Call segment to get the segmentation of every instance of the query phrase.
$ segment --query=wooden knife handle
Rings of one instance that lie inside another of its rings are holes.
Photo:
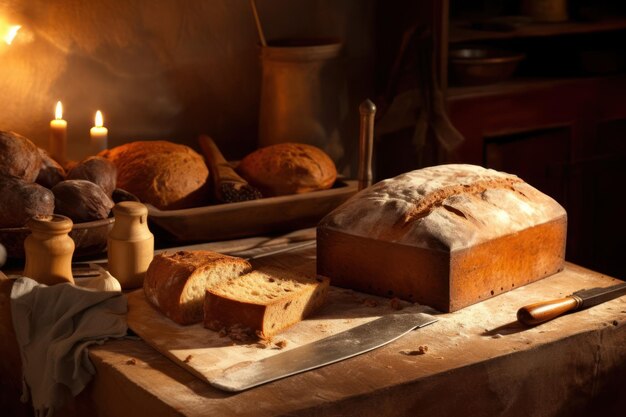
[[[518,321],[526,325],[531,326],[545,322],[557,317],[567,312],[575,310],[581,306],[582,300],[578,297],[573,295],[562,298],[535,303],[520,308],[517,313],[517,317]]]
[[[374,122],[376,110],[376,106],[371,100],[367,99],[359,106],[360,118],[359,155],[358,180],[358,189],[359,191],[372,185],[373,178],[372,169],[373,138],[374,134]]]

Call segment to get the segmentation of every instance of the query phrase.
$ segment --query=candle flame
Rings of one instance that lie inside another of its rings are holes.
[[[95,127],[103,127],[103,117],[101,111],[98,110],[96,113],[95,118]]]
[[[6,33],[3,38],[7,45],[11,45],[18,32],[21,28],[21,25],[13,25],[8,28],[8,29]]]
[[[63,118],[63,109],[61,101],[59,101],[56,103],[55,114],[55,119],[60,120]]]

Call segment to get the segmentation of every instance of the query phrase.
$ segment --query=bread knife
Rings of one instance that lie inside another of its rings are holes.
[[[276,249],[265,247],[259,247],[236,252],[232,252],[226,253],[230,256],[234,256],[241,257],[248,261],[265,257],[271,256],[282,253],[294,251],[310,247],[316,246],[316,239],[302,242],[295,243],[291,243],[286,246]]]
[[[539,324],[555,318],[565,313],[591,307],[621,296],[626,294],[626,283],[622,283],[614,286],[593,288],[575,292],[567,297],[530,304],[519,309],[517,313],[517,317],[518,321],[526,325],[531,326]]]
[[[242,366],[238,364],[224,370],[221,376],[208,380],[211,385],[225,391],[236,392],[245,390],[299,373],[311,370],[344,360],[367,352],[383,346],[401,337],[414,329],[424,327],[437,321],[436,317],[423,313],[387,315],[351,329],[306,345],[257,361]]]

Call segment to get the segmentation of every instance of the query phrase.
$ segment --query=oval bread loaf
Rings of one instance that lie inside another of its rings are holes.
[[[3,196],[0,199],[0,227],[23,227],[31,217],[38,215],[50,215],[54,213],[55,201],[54,196],[51,191],[36,183],[30,183],[18,178],[0,176],[0,194]]]
[[[0,131],[0,175],[16,177],[30,183],[34,182],[39,172],[41,165],[41,158],[37,146],[25,137],[14,132]]]
[[[70,180],[75,179],[86,180],[94,183],[100,186],[107,195],[111,196],[116,186],[117,169],[113,163],[105,158],[98,156],[90,156],[73,167],[67,174],[66,179]]]
[[[55,213],[63,215],[68,217],[76,223],[92,221],[107,218],[114,204],[110,197],[96,184],[86,180],[66,180],[59,183],[52,188],[55,200]]]
[[[117,186],[137,196],[142,202],[150,204],[161,210],[170,210],[194,207],[206,205],[209,199],[208,180],[209,172],[202,156],[187,146],[166,141],[135,141],[104,151],[99,154],[112,162],[117,168]]]
[[[59,182],[64,181],[66,174],[64,168],[51,157],[48,154],[45,150],[40,148],[38,149],[42,162],[36,180],[37,183],[45,187],[50,189]]]
[[[337,178],[337,173],[335,165],[331,158],[319,148],[310,145],[297,143],[284,143],[269,146],[259,149],[246,156],[237,167],[238,173],[251,184],[260,190],[263,196],[274,196],[294,194],[326,189],[331,188]]]

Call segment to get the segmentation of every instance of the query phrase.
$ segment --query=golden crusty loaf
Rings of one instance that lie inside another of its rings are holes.
[[[244,259],[224,255],[210,251],[178,251],[173,253],[164,253],[156,255],[150,264],[144,279],[143,286],[146,297],[150,302],[168,317],[179,324],[191,324],[201,322],[203,317],[203,302],[206,290],[236,278],[250,270],[250,264]]]
[[[263,196],[275,196],[302,193],[330,188],[335,181],[337,174],[335,165],[330,157],[320,149],[311,145],[295,143],[284,143],[269,146],[259,149],[248,155],[243,159],[237,168],[238,173],[251,184],[260,190]]]
[[[217,331],[234,326],[251,329],[266,339],[299,322],[319,308],[325,301],[329,285],[329,279],[322,277],[314,278],[295,272],[276,267],[264,266],[227,283],[207,289],[204,304],[204,326]]]
[[[209,171],[201,155],[187,146],[166,141],[135,141],[104,151],[99,154],[114,163],[117,168],[117,187],[125,190],[135,195],[142,201],[163,210],[180,209],[207,205],[209,192],[208,185]]]
[[[361,191],[322,219],[317,226],[317,272],[333,280],[334,285],[383,296],[394,297],[429,305],[445,312],[456,310],[560,271],[564,264],[567,213],[557,202],[514,175],[473,165],[450,164],[423,168],[382,181]]]
[[[17,177],[29,183],[34,182],[38,175],[42,161],[37,146],[25,137],[14,132],[0,131],[0,175]]]

